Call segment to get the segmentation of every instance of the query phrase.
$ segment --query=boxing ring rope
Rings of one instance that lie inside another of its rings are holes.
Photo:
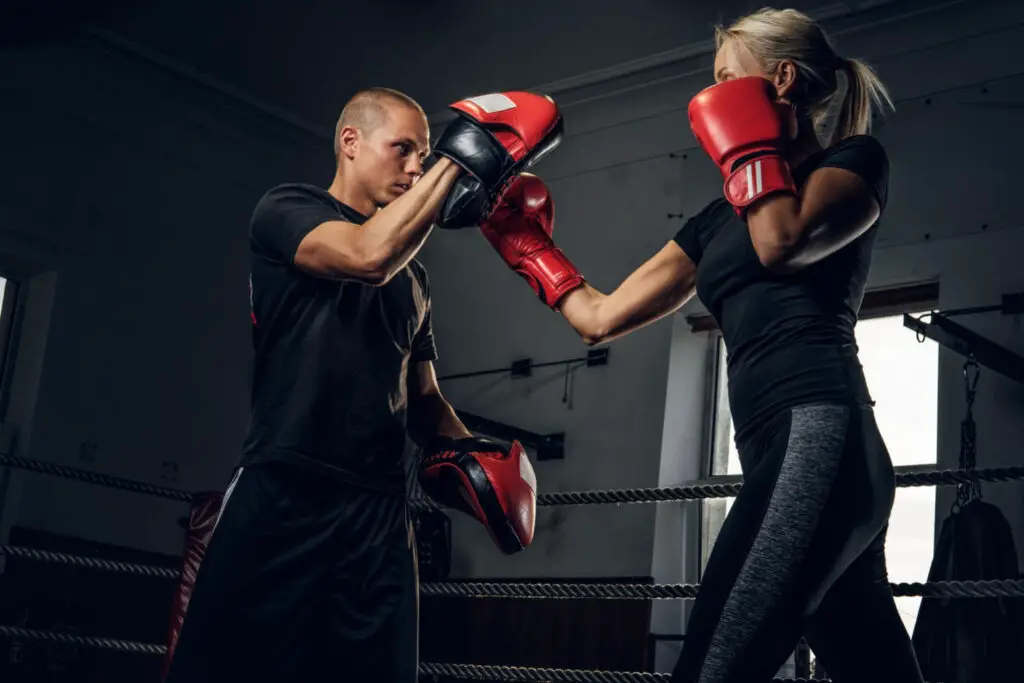
[[[730,497],[737,495],[743,486],[742,482],[703,483],[671,487],[641,488],[541,493],[537,497],[537,506],[563,506],[593,504],[652,503]],[[190,503],[195,495],[183,490],[153,485],[76,468],[29,459],[0,455],[0,467],[8,467],[63,478]],[[1014,467],[941,470],[902,471],[896,467],[896,487],[907,487],[1024,480],[1024,466]],[[422,498],[412,500],[413,507],[437,507],[434,503]]]
[[[699,584],[593,584],[528,582],[520,583],[471,581],[426,583],[420,586],[421,594],[445,597],[501,598],[606,599],[693,599],[699,591]],[[669,680],[668,674],[445,663],[420,663],[420,674],[483,680],[556,682],[660,682]],[[538,495],[537,504],[543,506],[671,502],[736,496],[742,487],[742,482],[702,483],[673,487],[547,493]],[[2,466],[190,503],[196,495],[186,491],[158,486],[70,467],[0,454]],[[918,596],[926,598],[971,598],[1024,597],[1024,580],[989,580],[890,584],[895,596]],[[65,564],[103,571],[119,572],[164,579],[176,579],[181,573],[175,569],[129,563],[18,546],[0,545],[0,555],[38,562]],[[1023,466],[979,469],[896,471],[896,486],[906,487],[1024,480]],[[167,646],[162,645],[44,631],[0,624],[0,637],[49,642],[148,655],[165,655]],[[774,679],[780,683],[813,683],[821,679]],[[413,499],[412,507],[437,507],[425,499]]]
[[[41,474],[90,483],[106,487],[128,491],[185,502],[191,502],[195,495],[182,490],[159,486],[56,464],[24,458],[19,458],[0,454],[0,466],[36,472]]]
[[[700,584],[615,584],[465,581],[424,583],[419,586],[421,595],[446,597],[497,598],[503,599],[526,598],[578,599],[694,599]],[[890,583],[891,589],[896,597],[916,596],[923,597],[979,598],[992,597],[1024,597],[1024,579],[1014,580],[942,581],[921,583]],[[154,578],[175,579],[181,575],[179,570],[50,551],[21,546],[0,545],[0,554],[29,561],[70,565],[96,570],[145,576]]]

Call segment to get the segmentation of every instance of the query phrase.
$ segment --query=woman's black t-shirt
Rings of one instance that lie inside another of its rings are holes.
[[[828,257],[795,273],[776,274],[763,267],[757,256],[746,224],[725,199],[716,200],[688,221],[673,238],[697,266],[697,295],[720,326],[728,353],[728,378],[729,398],[738,440],[780,411],[798,405],[815,402],[867,403],[871,401],[858,358],[854,333],[878,228],[877,222],[860,237]],[[803,161],[792,173],[798,186],[802,186],[813,171],[824,166],[842,168],[858,174],[874,192],[883,212],[887,202],[888,160],[883,147],[874,137],[863,135],[848,138]]]

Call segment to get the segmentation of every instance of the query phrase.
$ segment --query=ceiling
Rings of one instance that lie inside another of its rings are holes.
[[[387,2],[232,0],[107,0],[85,4],[70,0],[7,0],[7,39],[18,38],[51,34],[58,28],[82,29],[126,47],[147,58],[188,74],[317,129],[330,129],[343,102],[357,89],[378,84],[403,90],[417,99],[430,114],[443,110],[450,101],[479,92],[535,87],[710,40],[712,25],[763,5],[755,1],[683,2],[679,0],[524,0],[514,3],[491,0],[391,0]],[[806,10],[836,9],[838,3],[821,0],[792,0],[787,5]]]

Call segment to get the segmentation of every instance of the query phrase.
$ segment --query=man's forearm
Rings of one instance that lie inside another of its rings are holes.
[[[408,428],[410,437],[418,445],[423,446],[436,436],[444,436],[454,438],[472,437],[472,433],[465,427],[450,404],[439,394],[431,394],[411,400],[409,408],[409,421]]]
[[[364,225],[367,251],[375,255],[374,261],[380,264],[387,280],[395,273],[404,268],[426,239],[429,229],[454,182],[463,170],[448,158],[442,158],[405,194],[372,216]]]

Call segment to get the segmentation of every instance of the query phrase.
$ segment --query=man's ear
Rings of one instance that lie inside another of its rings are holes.
[[[358,130],[353,126],[344,126],[338,133],[338,140],[337,145],[339,155],[343,155],[350,159],[354,158],[357,151],[361,136]]]
[[[781,99],[792,102],[792,96],[795,94],[797,85],[797,69],[795,64],[789,60],[783,60],[779,64],[772,78],[773,84],[775,85],[779,99]]]

